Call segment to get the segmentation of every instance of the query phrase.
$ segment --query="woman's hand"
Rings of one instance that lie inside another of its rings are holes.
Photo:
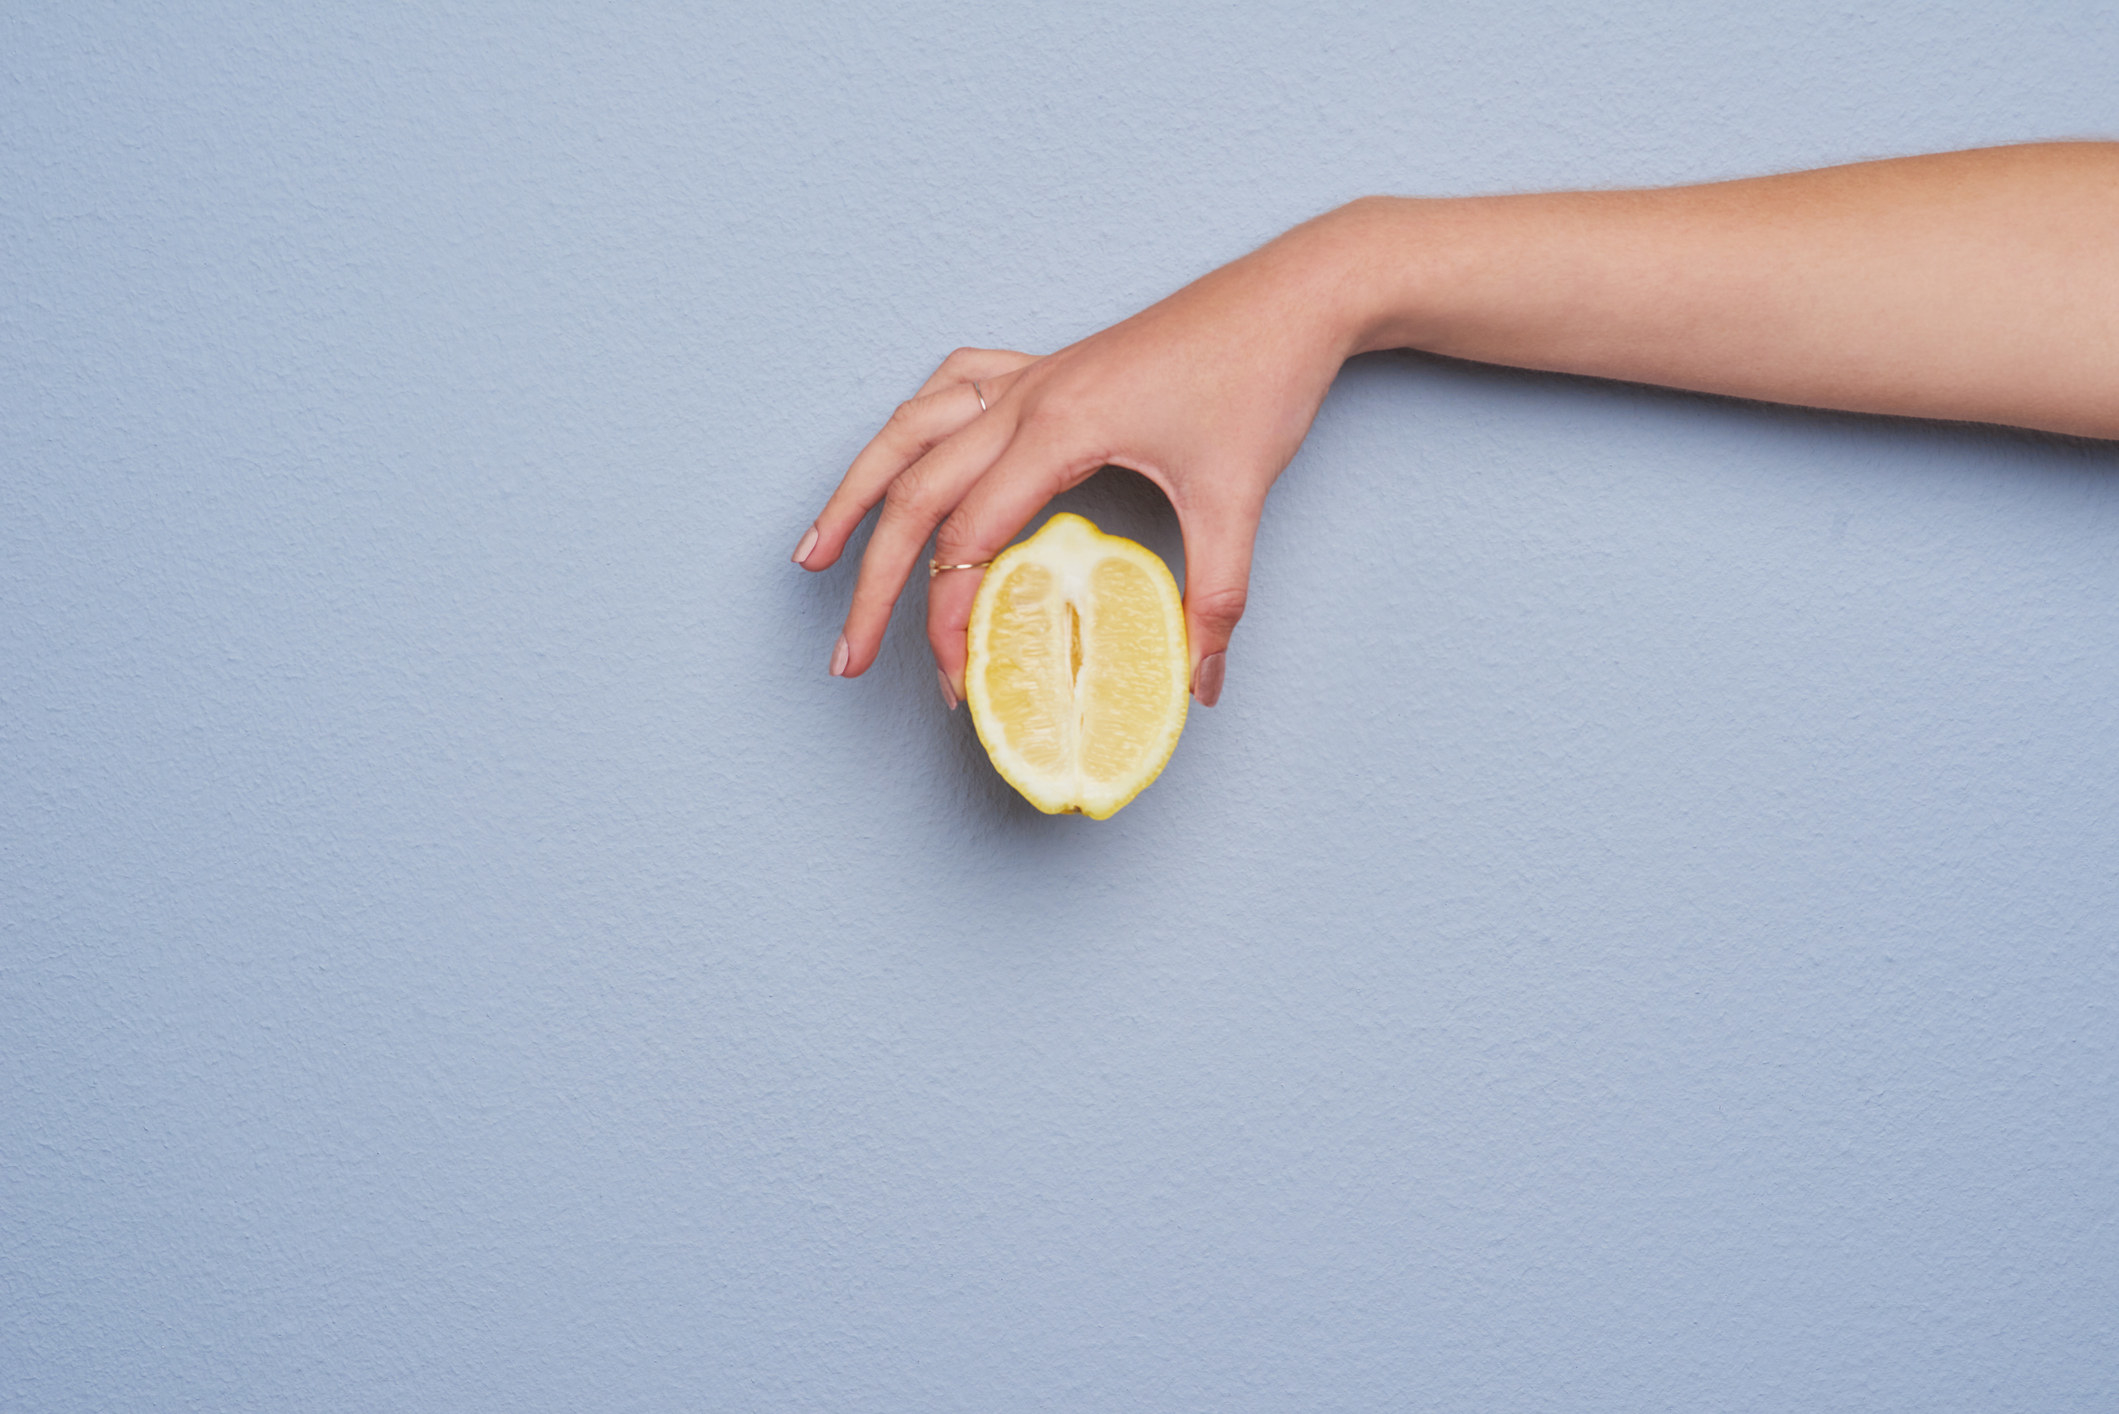
[[[1204,706],[1218,701],[1228,640],[1244,610],[1253,540],[1267,491],[1294,454],[1358,332],[1331,216],[1299,228],[1117,325],[1043,358],[999,350],[961,349],[953,353],[861,452],[792,557],[809,571],[832,566],[865,513],[883,503],[829,671],[855,677],[874,662],[893,605],[934,535],[934,559],[945,565],[974,565],[997,556],[1051,498],[1109,464],[1133,469],[1159,484],[1178,512],[1186,552],[1185,604],[1195,695]],[[981,570],[944,571],[929,582],[929,637],[950,707],[962,698],[967,626]]]
[[[1122,323],[1045,358],[976,349],[955,353],[860,455],[793,557],[812,571],[833,564],[864,513],[883,502],[830,671],[855,676],[873,661],[891,608],[932,532],[942,564],[976,564],[997,554],[1051,497],[1111,463],[1135,469],[1160,485],[1180,515],[1187,557],[1186,610],[1196,697],[1209,706],[1219,697],[1226,644],[1244,606],[1251,547],[1266,491],[1297,450],[1340,363],[1363,349],[1404,346],[1483,361],[1840,409],[2000,422],[2094,437],[2119,437],[2113,389],[2119,387],[2119,143],[2057,143],[1943,154],[1687,188],[1436,200],[1367,198],[1306,224]],[[951,704],[960,696],[975,570],[937,576],[928,596],[930,638]]]

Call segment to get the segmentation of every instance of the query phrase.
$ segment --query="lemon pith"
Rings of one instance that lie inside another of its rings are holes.
[[[1109,818],[1159,775],[1181,734],[1187,707],[1189,664],[1182,607],[1174,580],[1158,556],[1132,540],[1105,534],[1081,516],[1060,512],[1029,539],[998,555],[981,583],[969,622],[966,696],[978,734],[998,772],[1040,811]]]

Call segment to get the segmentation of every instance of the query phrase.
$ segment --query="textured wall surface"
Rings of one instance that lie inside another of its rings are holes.
[[[824,673],[851,569],[805,579],[785,556],[874,424],[955,344],[1060,345],[1351,195],[1683,181],[1994,141],[2119,133],[2119,17],[2105,4],[1456,6],[887,7],[32,3],[0,17],[0,1398],[6,1410],[2112,1410],[2119,1379],[2119,449],[2063,439],[1794,411],[1391,355],[1350,367],[1271,506],[1221,708],[1198,713],[1163,780],[1109,824],[1037,816],[990,773],[964,714],[942,715],[909,596],[879,670],[851,684]],[[1174,519],[1142,481],[1107,472],[1069,502],[1175,555]]]

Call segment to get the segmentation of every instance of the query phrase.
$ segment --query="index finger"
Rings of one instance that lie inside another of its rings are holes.
[[[833,652],[831,671],[834,676],[859,676],[873,662],[894,605],[935,526],[954,509],[1008,445],[1010,434],[1002,413],[992,418],[979,418],[936,447],[892,483],[883,497],[883,508],[862,558],[843,632]]]
[[[919,395],[925,395],[956,384],[997,377],[1014,372],[1036,360],[1036,356],[1015,351],[964,347],[952,351],[920,388]]]

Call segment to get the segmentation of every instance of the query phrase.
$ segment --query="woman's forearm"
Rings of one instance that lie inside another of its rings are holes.
[[[1350,351],[1405,346],[1477,360],[1830,408],[2005,423],[2092,436],[2119,437],[2119,143],[2066,143],[1976,150],[1683,188],[1433,200],[1368,198],[1316,222],[1316,238],[1331,244]]]
[[[811,571],[835,564],[867,511],[881,505],[830,671],[856,677],[874,661],[895,600],[920,561],[970,569],[990,560],[1060,491],[1114,463],[1155,480],[1176,508],[1186,547],[1185,609],[1196,696],[1210,706],[1221,693],[1229,638],[1244,610],[1253,540],[1268,489],[1293,457],[1344,359],[1367,348],[1414,347],[1458,357],[1839,409],[2003,423],[2119,438],[2119,145],[2081,142],[1963,152],[1687,188],[1464,199],[1368,199],[1328,214],[1205,276],[1130,318],[1046,356],[971,348],[954,353],[866,446],[793,553]],[[929,583],[929,633],[948,702],[959,700],[976,575],[950,572]]]

